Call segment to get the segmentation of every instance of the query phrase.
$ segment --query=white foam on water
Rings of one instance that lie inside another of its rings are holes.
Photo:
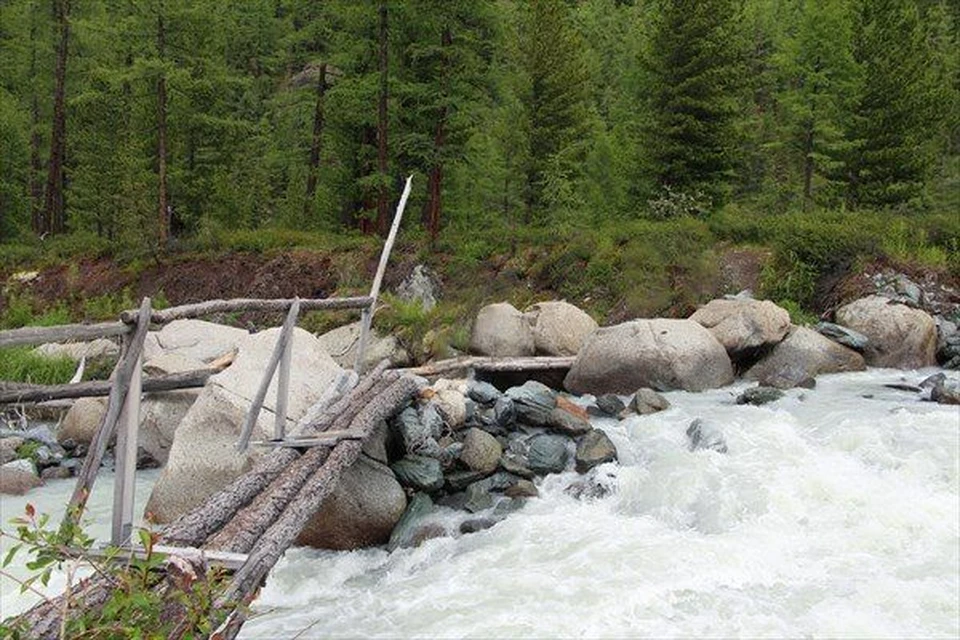
[[[346,553],[291,549],[272,572],[241,634],[243,638],[441,637],[445,638],[724,637],[954,638],[960,635],[960,408],[918,402],[915,395],[882,387],[901,378],[902,371],[875,370],[819,378],[816,390],[790,390],[783,399],[764,407],[738,406],[732,402],[744,384],[699,394],[666,393],[673,406],[662,413],[622,421],[596,420],[618,447],[622,465],[604,465],[616,490],[606,498],[579,502],[563,491],[577,474],[550,475],[538,484],[542,495],[492,528],[470,535],[429,540],[417,548],[387,553],[379,548]],[[685,430],[698,416],[719,426],[729,452],[690,451]],[[914,384],[926,371],[907,375]]]

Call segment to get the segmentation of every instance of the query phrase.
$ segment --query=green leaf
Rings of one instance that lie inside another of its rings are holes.
[[[10,548],[10,549],[5,556],[1,566],[3,567],[7,567],[13,559],[16,554],[22,546],[18,544]]]

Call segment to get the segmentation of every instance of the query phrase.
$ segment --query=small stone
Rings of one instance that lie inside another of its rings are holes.
[[[432,492],[441,489],[444,484],[444,478],[439,460],[433,458],[417,455],[408,455],[396,462],[390,467],[401,484],[421,491]]]
[[[728,448],[722,433],[718,427],[697,417],[689,426],[686,433],[690,441],[690,450],[694,451],[702,449],[706,449],[716,451],[720,453],[727,453]]]
[[[549,429],[571,436],[578,436],[589,432],[592,428],[589,422],[574,415],[558,407],[550,412],[544,425]]]
[[[530,438],[527,459],[529,468],[535,472],[544,474],[560,472],[565,469],[569,454],[567,446],[569,441],[565,436],[541,434]]]
[[[617,394],[602,394],[596,398],[595,404],[600,411],[609,416],[617,416],[627,407]]]
[[[465,492],[467,500],[463,508],[472,513],[476,513],[492,507],[494,503],[493,497],[484,483],[480,482],[475,482],[467,487]]]
[[[414,546],[414,539],[417,528],[434,510],[434,505],[429,496],[423,493],[417,493],[412,497],[402,515],[391,533],[387,547],[390,552],[398,548]]]
[[[819,322],[814,328],[819,333],[842,345],[860,352],[864,351],[868,345],[869,341],[868,337],[859,332],[837,324],[828,322]]]
[[[485,474],[491,473],[496,469],[503,451],[499,442],[491,435],[477,428],[471,428],[466,433],[463,444],[463,450],[460,455],[460,459],[469,469]]]
[[[463,491],[459,491],[451,494],[442,495],[436,499],[436,504],[458,511],[464,510],[467,498],[465,493]]]
[[[40,475],[40,478],[45,481],[55,479],[67,479],[73,477],[73,471],[71,468],[62,466],[54,466],[43,469]]]
[[[475,533],[493,527],[498,521],[492,518],[473,518],[463,521],[460,525],[459,529],[460,533],[465,534]]]
[[[23,495],[31,489],[43,484],[42,480],[37,476],[32,461],[21,459],[12,461],[0,466],[0,495]]]
[[[442,448],[440,458],[441,463],[444,468],[449,468],[458,460],[463,450],[463,443],[459,442],[453,442]]]
[[[567,398],[558,394],[556,399],[557,403],[557,409],[564,411],[584,421],[589,421],[589,415],[586,409]]]
[[[504,495],[514,498],[538,497],[539,493],[537,488],[534,483],[527,479],[521,479],[504,491]]]
[[[598,429],[593,429],[581,438],[577,445],[575,456],[575,468],[580,473],[584,473],[596,466],[603,463],[617,460],[617,449],[606,433]]]
[[[773,387],[762,386],[758,386],[747,389],[736,398],[736,404],[741,405],[748,404],[758,406],[773,402],[783,397],[785,393],[781,390]]]
[[[468,397],[480,404],[484,406],[491,406],[502,396],[501,392],[491,384],[483,381],[471,380],[468,385],[467,390]]]
[[[652,389],[648,388],[641,388],[635,394],[631,401],[630,406],[635,412],[641,415],[649,415],[666,409],[670,407],[670,403],[663,396]]]

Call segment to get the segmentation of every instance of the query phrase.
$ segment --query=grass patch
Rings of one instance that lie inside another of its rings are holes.
[[[63,384],[69,382],[76,369],[76,363],[69,358],[63,357],[49,358],[35,353],[31,347],[13,347],[0,350],[0,380],[12,382],[20,382],[36,384]]]

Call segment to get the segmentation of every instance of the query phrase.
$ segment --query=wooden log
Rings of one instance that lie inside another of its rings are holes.
[[[126,351],[115,369],[114,385],[110,393],[106,411],[90,445],[89,450],[79,473],[77,483],[64,516],[64,525],[72,519],[75,523],[81,515],[94,482],[107,446],[114,436],[119,416],[128,391],[134,367],[138,365],[149,323],[151,304],[150,298],[144,298],[141,305],[135,330],[128,342]]]
[[[52,385],[38,385],[0,382],[0,404],[38,403],[58,399],[65,399],[85,397],[100,397],[109,395],[113,383],[109,381],[90,381],[72,384]],[[180,389],[202,387],[218,369],[207,368],[152,377],[143,379],[142,387],[144,393],[162,392]]]
[[[293,330],[299,310],[299,301],[295,298],[291,305],[270,358],[266,364],[261,382],[256,392],[241,429],[241,433],[236,446],[237,450],[242,452],[247,449],[252,432],[260,413],[264,401],[275,373],[286,348],[287,342],[291,339]],[[277,401],[279,405],[279,388]]]
[[[138,356],[130,378],[130,386],[125,398],[119,420],[119,425],[114,453],[116,462],[111,533],[111,542],[118,546],[127,542],[130,538],[132,531],[135,484],[142,385],[142,356]]]
[[[565,357],[499,357],[469,356],[438,361],[417,367],[401,369],[404,373],[423,376],[433,376],[440,375],[454,371],[472,369],[498,372],[546,370],[571,368],[576,358],[575,356]]]
[[[26,327],[4,331],[0,331],[0,348],[27,345],[35,345],[54,342],[88,341],[100,338],[107,338],[126,334],[130,332],[131,328],[123,322],[108,322],[106,323],[65,325],[46,327]],[[137,315],[134,311],[132,318]]]
[[[217,609],[234,609],[249,602],[269,572],[286,550],[295,540],[311,517],[318,511],[326,497],[333,492],[344,469],[353,464],[361,453],[362,444],[359,440],[343,441],[335,447],[323,465],[307,481],[284,511],[282,515],[265,533],[250,552],[247,562],[236,572],[227,588],[217,601]],[[390,416],[419,392],[422,386],[421,380],[408,376],[404,376],[391,385],[388,390],[361,410],[351,423],[350,427],[370,435],[380,421]],[[245,607],[238,612],[242,622],[245,612]],[[226,639],[235,637],[235,633],[222,636]]]
[[[194,318],[217,313],[246,312],[287,312],[293,302],[293,299],[243,299],[215,300],[185,305],[154,311],[151,316],[151,323],[164,324],[177,319]],[[368,297],[356,297],[313,299],[300,299],[300,307],[302,311],[319,310],[362,309],[370,306],[372,300]],[[136,316],[136,311],[128,310],[120,314],[123,323],[132,323]]]
[[[288,402],[290,369],[293,343],[293,332],[299,312],[300,304],[299,298],[295,298],[282,329],[280,338],[283,342],[283,347],[278,365],[275,420],[275,438],[281,439],[285,436]]]
[[[382,252],[370,293],[371,303],[362,313],[360,336],[354,368],[358,373],[362,373],[363,361],[373,316],[375,312],[375,308],[387,262],[398,232],[401,220],[411,189],[412,175],[407,178],[390,231]]]

